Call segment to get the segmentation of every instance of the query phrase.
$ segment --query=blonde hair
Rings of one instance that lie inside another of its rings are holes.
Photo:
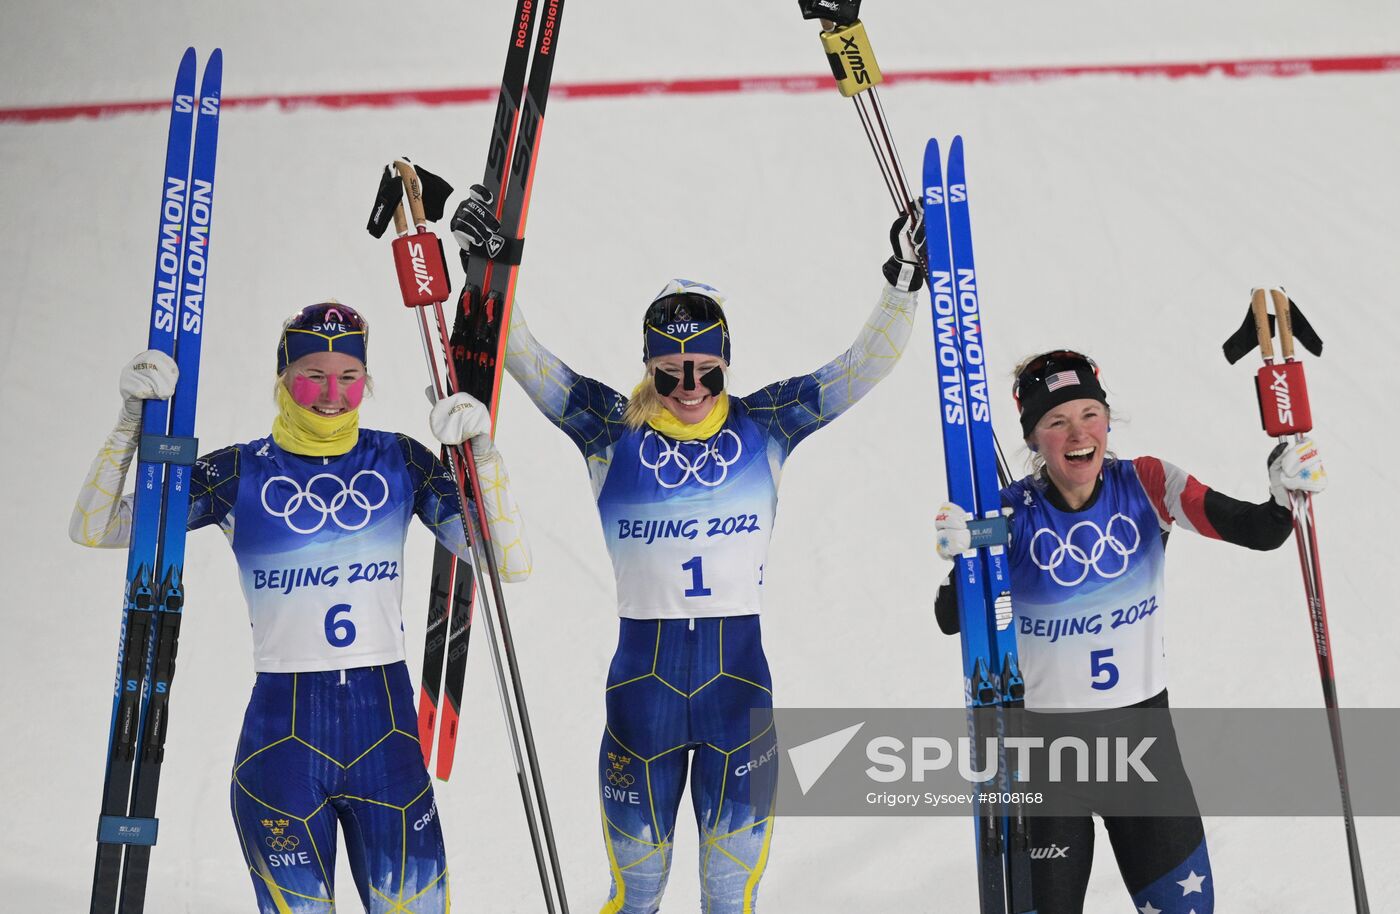
[[[661,396],[656,389],[652,379],[653,366],[648,362],[641,380],[632,392],[624,411],[623,421],[629,430],[638,430],[665,409]]]

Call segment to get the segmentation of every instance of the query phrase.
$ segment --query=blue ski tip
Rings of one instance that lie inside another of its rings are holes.
[[[206,63],[203,79],[204,83],[213,85],[219,87],[221,83],[222,73],[222,50],[216,48],[212,53]]]
[[[179,86],[186,83],[193,84],[197,63],[195,49],[190,46],[183,54],[177,70],[176,83],[177,89],[175,94],[179,95]]]
[[[943,195],[941,160],[939,144],[937,138],[931,138],[927,141],[924,154],[922,195],[925,208],[941,204]]]

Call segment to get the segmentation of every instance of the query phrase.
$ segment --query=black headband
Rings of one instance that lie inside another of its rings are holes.
[[[1091,366],[1084,365],[1064,369],[1036,380],[1033,384],[1022,384],[1019,389],[1020,421],[1024,437],[1029,437],[1041,418],[1054,407],[1078,399],[1094,399],[1108,405],[1105,392]]]

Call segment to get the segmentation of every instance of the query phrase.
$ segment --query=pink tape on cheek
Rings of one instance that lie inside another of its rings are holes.
[[[349,385],[345,389],[345,397],[348,408],[352,410],[357,409],[362,402],[367,378],[362,376],[361,378]]]
[[[309,408],[320,398],[322,391],[322,386],[310,380],[303,375],[298,375],[292,379],[291,392],[293,400],[303,407]]]

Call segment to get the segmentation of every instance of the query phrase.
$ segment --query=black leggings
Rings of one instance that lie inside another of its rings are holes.
[[[1092,815],[1074,817],[1031,817],[1028,821],[1031,846],[1042,858],[1031,860],[1033,893],[1037,914],[1082,914],[1094,852],[1095,837]],[[1204,850],[1204,833],[1200,817],[1124,817],[1110,816],[1103,819],[1125,886],[1135,899],[1199,850]],[[1209,906],[1195,905],[1196,914],[1205,914]]]
[[[1199,813],[1165,816],[1101,815],[1123,879],[1135,906],[1169,910],[1193,910],[1198,914],[1209,914],[1213,909],[1213,883]],[[1056,797],[1065,815],[1031,816],[1027,820],[1032,851],[1031,873],[1036,914],[1082,914],[1094,853],[1094,815],[1102,810],[1091,788],[1060,790]],[[1169,722],[1152,730],[1167,767],[1154,766],[1154,772],[1172,785],[1188,813],[1195,813],[1195,802],[1181,762],[1175,736]],[[1103,711],[1068,715],[1026,715],[1032,730],[1038,717],[1057,732],[1067,728],[1081,734],[1114,732],[1125,716],[1119,712]],[[1166,691],[1124,711],[1168,708]]]

